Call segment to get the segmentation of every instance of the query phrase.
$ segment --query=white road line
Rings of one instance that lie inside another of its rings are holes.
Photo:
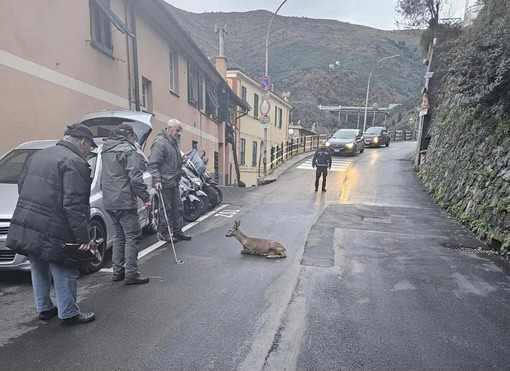
[[[183,232],[188,230],[199,223],[199,222],[203,221],[216,213],[220,210],[226,208],[230,204],[223,204],[206,214],[202,216],[194,222],[188,224],[182,228]],[[167,243],[167,241],[158,241],[138,253],[138,259],[140,259],[144,256],[155,250],[161,246]],[[109,273],[113,273],[113,268],[102,268],[99,272]]]
[[[332,166],[330,170],[328,171],[340,171],[338,172],[345,171],[349,167],[353,160],[351,159],[335,158],[335,156],[332,160]],[[298,166],[297,165],[297,169],[311,170],[315,170],[312,166],[312,159],[307,159],[306,161]]]

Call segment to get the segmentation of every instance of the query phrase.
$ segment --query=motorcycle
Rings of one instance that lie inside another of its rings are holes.
[[[209,199],[209,209],[214,209],[218,204],[222,203],[223,199],[223,195],[221,190],[210,174],[206,169],[206,167],[203,161],[200,157],[195,149],[193,149],[186,153],[188,160],[184,167],[190,171],[195,177],[199,178],[202,184],[202,191],[206,193]]]
[[[192,222],[196,220],[200,217],[203,206],[204,201],[198,197],[195,190],[192,185],[190,181],[184,177],[182,177],[179,185],[180,195],[184,205],[183,218],[188,222]]]
[[[182,166],[182,178],[185,178],[191,185],[195,192],[195,196],[201,200],[201,210],[200,214],[204,214],[209,208],[209,197],[202,189],[203,184],[200,178],[194,174],[190,168],[186,166]]]

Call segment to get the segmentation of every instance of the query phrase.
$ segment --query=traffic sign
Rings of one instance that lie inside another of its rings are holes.
[[[270,90],[271,84],[271,80],[269,76],[265,75],[264,75],[260,82],[260,90],[264,92],[268,92]]]
[[[271,105],[270,107],[270,102],[267,100],[262,100],[262,101],[259,108],[260,113],[262,116],[266,116],[270,113]]]
[[[267,127],[268,123],[269,125],[270,119],[268,116],[262,116],[264,117],[260,117],[259,120],[261,124]]]

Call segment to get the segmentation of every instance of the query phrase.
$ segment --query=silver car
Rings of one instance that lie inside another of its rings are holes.
[[[117,110],[118,111],[101,111],[88,114],[82,118],[81,123],[89,127],[93,132],[98,148],[94,149],[88,160],[91,167],[91,175],[92,179],[90,200],[91,212],[91,229],[95,229],[96,240],[101,259],[90,262],[83,266],[82,270],[90,273],[99,270],[103,263],[105,254],[112,244],[113,234],[112,222],[103,207],[102,192],[100,187],[102,170],[101,161],[102,145],[109,135],[110,130],[122,123],[129,123],[133,128],[138,138],[137,145],[140,155],[147,159],[140,146],[143,146],[152,130],[151,115],[142,112]],[[0,270],[30,270],[30,265],[27,257],[15,253],[5,246],[9,226],[18,198],[17,184],[23,168],[26,162],[33,154],[42,149],[54,146],[59,140],[42,140],[23,143],[0,158]],[[153,217],[151,213],[143,207],[143,202],[139,200],[139,213],[141,225],[146,232],[153,232],[155,228],[152,222]],[[144,180],[152,196],[154,191],[151,185],[151,176],[144,167]]]

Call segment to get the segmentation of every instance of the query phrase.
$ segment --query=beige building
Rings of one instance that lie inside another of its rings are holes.
[[[234,92],[248,103],[252,108],[248,114],[241,117],[237,122],[236,139],[237,153],[240,171],[240,180],[247,186],[259,185],[259,178],[264,177],[264,131],[263,126],[260,122],[261,112],[262,93],[260,89],[260,83],[249,77],[241,69],[227,69],[227,81]],[[279,150],[285,146],[288,138],[290,115],[292,107],[287,101],[270,91],[269,96],[269,123],[267,129],[267,165],[266,170],[270,171],[272,163],[277,156],[277,145]]]
[[[65,125],[78,121],[85,113],[106,109],[120,109],[142,110],[153,114],[153,132],[145,150],[148,154],[152,140],[170,118],[176,118],[183,122],[182,150],[187,151],[194,147],[206,150],[209,159],[208,170],[216,175],[221,184],[229,184],[235,176],[230,144],[225,141],[225,123],[230,122],[249,108],[231,89],[222,76],[178,23],[164,0],[42,0],[34,1],[2,0],[0,16],[0,76],[3,88],[0,94],[0,111],[2,115],[0,143],[0,155],[27,140],[61,138]]]

